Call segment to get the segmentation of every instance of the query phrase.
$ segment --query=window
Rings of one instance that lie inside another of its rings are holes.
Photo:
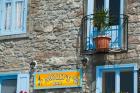
[[[8,74],[0,74],[0,93],[20,93],[21,91],[29,93],[29,75],[27,74],[11,73],[6,73]]]
[[[96,93],[122,93],[120,92],[125,93],[137,93],[137,65],[135,64],[124,64],[120,65],[109,65],[101,66],[97,66],[96,71]]]
[[[5,35],[10,35],[17,34],[26,33],[26,24],[27,8],[27,0],[1,0],[0,3],[0,20],[1,18],[0,25],[0,36]]]
[[[86,12],[87,10],[86,16],[83,18],[82,23],[82,43],[83,49],[81,50],[87,51],[85,50],[90,51],[95,50],[95,42],[93,42],[93,38],[97,37],[100,34],[97,28],[93,22],[94,22],[94,13],[99,9],[105,9],[109,11],[108,16],[112,16],[113,18],[112,17],[113,22],[110,23],[110,26],[108,30],[104,32],[104,34],[112,38],[111,39],[109,46],[110,50],[127,50],[127,28],[128,18],[125,14],[124,16],[125,10],[125,0],[87,0],[87,7]]]
[[[4,79],[6,80],[2,80],[1,87],[2,91],[1,89],[1,93],[16,93],[17,80],[15,79]]]

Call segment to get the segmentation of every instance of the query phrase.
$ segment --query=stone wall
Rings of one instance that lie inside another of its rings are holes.
[[[36,71],[40,72],[57,69],[76,69],[80,62],[79,55],[80,55],[79,50],[79,44],[77,40],[80,29],[81,20],[84,14],[83,8],[83,0],[29,0],[28,9],[27,31],[28,37],[26,38],[22,38],[3,40],[0,41],[0,63],[1,61],[0,68],[0,72],[19,71],[23,72],[27,71],[28,73],[29,69],[29,64],[33,61],[37,61],[38,65]],[[134,63],[139,63],[140,57],[140,44],[139,46],[140,40],[140,4],[139,0],[128,0],[126,9],[126,13],[129,17],[129,41],[128,52],[124,53],[105,54],[89,55],[84,55],[89,57],[89,61],[87,66],[84,70],[85,75],[83,83],[83,90],[79,88],[73,89],[65,89],[43,90],[33,91],[33,77],[31,77],[30,84],[30,93],[36,92],[37,93],[77,93],[81,91],[84,91],[84,93],[95,93],[96,88],[95,87],[96,78],[95,77],[95,69],[97,65],[111,64]]]
[[[59,65],[73,62],[76,58],[76,49],[75,47],[78,33],[80,28],[81,20],[83,14],[82,5],[82,0],[55,0],[57,1],[49,0],[46,1],[42,0],[31,0],[30,9],[30,16],[29,20],[31,20],[32,27],[32,29],[30,25],[29,27],[31,30],[32,41],[34,42],[33,45],[33,58],[39,62],[43,62],[45,65],[54,64]]]

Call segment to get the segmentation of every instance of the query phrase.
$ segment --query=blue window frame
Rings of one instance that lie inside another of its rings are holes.
[[[124,14],[123,16],[124,12],[124,6],[125,0],[88,0],[87,7],[87,15],[89,15],[93,14],[93,16],[90,16],[92,17],[88,19],[90,19],[94,16],[94,11],[98,9],[103,8],[109,10],[109,15],[111,15],[115,16],[115,20],[110,27],[110,29],[104,33],[108,36],[111,37],[110,48],[115,49],[119,49],[124,47],[124,43],[126,43],[126,41],[124,41],[124,26],[123,28],[124,24]],[[95,44],[92,42],[94,37],[95,37],[99,34],[96,28],[92,23],[94,21],[92,20],[87,20],[87,40],[86,42],[87,46],[87,50],[89,50],[95,48]]]
[[[0,93],[20,93],[21,91],[29,93],[29,74],[23,74],[16,72],[18,73],[0,73]]]
[[[26,25],[27,9],[27,0],[0,0],[0,20],[1,18],[0,25],[0,36],[7,35],[19,34],[26,33]]]
[[[96,69],[96,93],[122,93],[120,92],[127,93],[137,93],[137,71],[138,69],[137,64],[123,64],[119,65],[113,65],[97,66]]]

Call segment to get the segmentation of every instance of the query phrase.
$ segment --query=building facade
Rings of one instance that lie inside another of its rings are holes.
[[[140,0],[1,0],[0,3],[0,45],[0,93],[139,93],[139,83],[140,49],[140,30]],[[42,73],[52,71],[63,71],[76,70],[78,69],[82,69],[82,85],[79,87],[46,88],[40,89],[34,89],[35,80],[34,73]],[[104,34],[111,36],[109,48],[107,51],[101,52],[97,51],[92,39],[98,34],[93,18],[96,11],[95,10],[100,8],[109,10],[110,14],[107,15],[115,14],[115,18],[114,22],[110,24],[110,30]]]

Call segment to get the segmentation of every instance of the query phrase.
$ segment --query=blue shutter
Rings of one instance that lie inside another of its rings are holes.
[[[29,93],[29,74],[18,74],[17,83],[17,93],[20,93],[20,91],[25,91],[23,92],[27,91],[25,92]]]

